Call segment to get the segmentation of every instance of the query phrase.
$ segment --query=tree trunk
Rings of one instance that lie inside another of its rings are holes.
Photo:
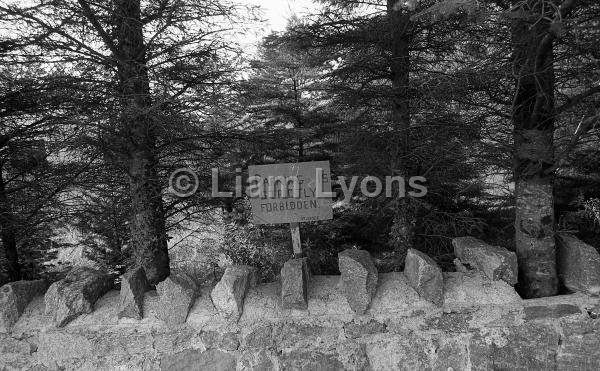
[[[554,78],[552,44],[543,47],[544,36],[548,35],[550,14],[543,14],[546,18],[542,18],[541,2],[529,1],[512,24],[512,32],[514,71],[516,78],[516,91],[513,108],[514,140],[514,167],[516,204],[515,235],[517,255],[519,264],[519,289],[522,295],[528,298],[550,296],[556,294],[558,289],[554,235],[553,186],[554,173],[551,169],[554,163],[554,147],[553,143],[554,125]]]
[[[293,86],[292,88],[294,93],[294,101],[296,108],[296,113],[297,117],[296,128],[301,129],[304,127],[302,120],[302,114],[300,98],[299,87],[298,81],[292,76]],[[304,146],[303,135],[300,130],[298,132],[298,160],[302,161],[304,154]]]
[[[394,173],[408,179],[409,174],[408,157],[410,150],[410,105],[409,84],[410,62],[409,46],[411,41],[408,31],[410,24],[410,14],[408,10],[396,6],[398,0],[387,0],[387,12],[390,30],[391,71],[392,89],[392,113],[391,118],[394,135],[391,147],[391,168]],[[415,229],[414,214],[408,198],[398,199],[398,204],[392,227],[391,238],[401,260],[403,262],[408,249],[412,247],[414,241]]]
[[[141,19],[140,0],[115,0],[116,8],[116,26],[118,49],[121,54],[119,59],[118,68],[123,109],[121,118],[123,137],[127,140],[128,160],[127,164],[132,202],[132,212],[130,228],[132,248],[136,263],[144,267],[150,284],[157,284],[169,275],[169,264],[161,186],[157,172],[155,124],[153,115],[150,111],[151,105],[148,71],[146,65],[146,56]]]
[[[22,276],[21,269],[18,254],[16,236],[12,231],[6,233],[3,227],[2,236],[2,244],[5,250],[6,265],[7,271],[7,275],[10,282],[21,280]]]
[[[10,282],[20,280],[22,276],[17,247],[17,243],[14,217],[12,213],[12,209],[7,196],[4,180],[2,179],[1,168],[0,171],[0,233],[1,243],[3,248],[6,261],[6,265],[7,275]]]
[[[391,42],[390,49],[392,58],[391,63],[392,95],[392,123],[395,133],[394,153],[392,166],[399,167],[400,172],[406,172],[406,157],[409,153],[410,139],[410,122],[409,87],[410,57],[409,52],[410,36],[407,31],[410,25],[410,15],[407,10],[400,8],[395,8],[396,0],[388,0],[387,5],[387,12],[390,26]]]

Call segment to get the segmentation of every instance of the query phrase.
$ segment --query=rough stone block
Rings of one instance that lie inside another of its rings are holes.
[[[469,352],[471,364],[471,370],[556,370],[556,359],[560,336],[554,327],[550,325],[538,325],[534,323],[526,323],[525,325],[492,331],[476,331],[469,341]]]
[[[265,348],[269,347],[273,343],[272,332],[272,327],[269,325],[264,325],[258,327],[254,329],[248,334],[244,337],[243,346],[247,348]]]
[[[221,336],[220,340],[218,344],[218,347],[224,350],[230,351],[234,351],[238,349],[240,345],[240,343],[237,334],[232,332],[227,332]]]
[[[281,364],[281,369],[286,370],[344,370],[344,365],[340,362],[334,356],[312,351],[306,351],[296,350],[281,356],[280,360]]]
[[[241,359],[239,363],[238,370],[249,370],[264,371],[277,370],[267,351],[263,349],[255,351],[244,352]]]
[[[294,348],[298,349],[307,348],[311,348],[318,344],[332,343],[339,339],[342,329],[335,327],[331,327],[314,324],[300,324],[291,322],[291,323],[278,324],[273,326],[271,336],[273,344],[279,349],[290,349]]]
[[[200,336],[202,342],[206,349],[219,348],[228,351],[234,351],[238,349],[240,344],[238,337],[236,333],[230,332],[222,333],[214,331],[203,331]]]
[[[190,309],[198,295],[199,290],[194,281],[188,276],[182,272],[172,270],[170,276],[156,286],[156,290],[159,296],[159,304],[157,310],[157,317],[169,325],[177,325],[185,323]]]
[[[338,359],[343,365],[343,370],[373,370],[370,363],[366,350],[366,344],[353,340],[347,340],[339,343],[336,348],[338,355]]]
[[[517,258],[516,254],[502,247],[489,245],[479,239],[472,237],[459,237],[452,240],[455,254],[462,264],[465,264],[477,270],[483,272],[490,280],[503,280],[512,285],[518,283],[518,271]]]
[[[559,277],[565,287],[570,290],[577,292],[585,292],[592,295],[596,295],[600,294],[600,255],[596,249],[573,236],[568,234],[557,234],[558,253],[557,264]]]
[[[596,320],[588,320],[586,321],[565,321],[560,324],[563,331],[561,338],[561,345],[556,358],[558,370],[600,370],[600,323]]]
[[[442,330],[448,333],[457,333],[466,332],[469,327],[469,323],[473,317],[472,313],[444,313],[439,316],[427,318],[421,328],[424,330]]]
[[[570,337],[563,340],[561,350],[557,355],[557,370],[600,370],[600,361],[599,334],[584,334],[576,337]]]
[[[281,291],[282,307],[289,309],[299,309],[306,310],[308,307],[308,283],[310,274],[309,272],[306,258],[291,259],[285,263],[281,271]]]
[[[113,282],[111,276],[104,272],[94,269],[86,267],[79,267],[70,271],[65,278],[52,284],[45,295],[45,314],[51,316],[54,324],[58,327],[64,326],[82,314],[92,312],[95,302],[112,288]]]
[[[570,304],[557,304],[553,305],[543,305],[529,306],[524,308],[525,319],[528,320],[551,319],[556,319],[568,316],[577,315],[582,315],[582,312],[578,306]]]
[[[30,355],[36,351],[37,346],[34,344],[25,340],[20,340],[16,339],[11,336],[0,336],[0,355],[14,355],[22,357]]]
[[[394,336],[388,341],[371,341],[366,343],[366,353],[369,360],[370,366],[369,370],[431,370],[431,356],[434,352],[431,348],[428,341],[417,334],[411,333],[406,333],[400,336]]]
[[[443,305],[443,291],[444,283],[441,269],[433,259],[421,252],[413,249],[409,249],[406,256],[404,273],[409,283],[417,292],[423,298],[439,306]]]
[[[43,280],[25,281],[24,280],[10,283],[0,287],[0,332],[9,332],[33,298],[39,295],[43,295],[48,287],[47,282]]]
[[[436,352],[435,350],[433,365],[431,369],[435,371],[464,370],[468,370],[470,366],[468,348],[468,343],[460,339],[445,339],[443,338],[438,340]]]
[[[376,292],[378,277],[378,273],[369,253],[364,250],[349,249],[338,253],[339,267],[343,292],[352,310],[359,314],[365,313],[369,306]]]
[[[137,267],[121,276],[121,282],[120,299],[118,309],[118,318],[124,318],[143,319],[143,308],[144,294],[148,286],[146,275],[144,269],[141,267]]]
[[[226,317],[235,320],[239,319],[242,313],[244,300],[246,294],[249,288],[256,285],[257,277],[257,271],[254,267],[242,265],[243,266],[231,266],[226,269],[220,281],[215,286],[211,292],[211,298],[214,305],[221,314]]]
[[[357,322],[351,322],[344,325],[344,330],[346,337],[354,339],[359,338],[365,335],[370,335],[383,333],[387,332],[387,325],[381,322],[372,319],[367,322],[363,323]]]
[[[210,349],[203,352],[199,350],[190,349],[171,355],[167,355],[162,358],[160,362],[160,369],[173,371],[180,370],[204,370],[227,371],[234,371],[236,368],[236,359],[234,355],[214,349]]]

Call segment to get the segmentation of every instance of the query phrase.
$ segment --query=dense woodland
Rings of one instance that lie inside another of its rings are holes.
[[[553,295],[561,292],[556,275],[554,232],[567,230],[600,249],[600,4],[595,0],[410,0],[364,1],[320,0],[314,14],[292,17],[286,30],[266,36],[253,50],[240,44],[248,28],[261,23],[261,10],[227,0],[110,0],[33,0],[24,2],[0,0],[0,282],[63,274],[52,262],[61,246],[54,238],[67,226],[80,232],[90,257],[117,274],[136,264],[144,267],[151,282],[156,284],[169,275],[169,241],[175,233],[198,234],[210,223],[225,223],[221,250],[233,261],[259,266],[264,280],[275,279],[282,263],[292,255],[288,225],[252,226],[247,199],[216,199],[211,196],[211,168],[219,167],[222,187],[233,189],[237,167],[247,171],[248,165],[329,159],[333,176],[426,176],[427,197],[365,197],[358,192],[346,203],[338,184],[333,220],[302,224],[303,249],[315,274],[337,274],[337,253],[350,246],[371,251],[381,271],[402,271],[405,251],[412,246],[431,255],[446,270],[453,270],[452,237],[471,235],[518,252],[520,273],[519,291],[525,298]],[[169,193],[169,175],[182,166],[197,171],[200,190],[184,199]]]

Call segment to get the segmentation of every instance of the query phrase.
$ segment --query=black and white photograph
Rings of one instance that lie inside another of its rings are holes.
[[[279,371],[346,370],[359,371],[600,370],[600,2],[596,0],[0,0],[0,371],[134,370]]]

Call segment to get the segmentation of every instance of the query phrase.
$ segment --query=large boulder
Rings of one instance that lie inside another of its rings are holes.
[[[518,281],[518,272],[517,257],[515,253],[499,246],[492,246],[474,237],[459,237],[452,240],[455,254],[461,263],[481,272],[491,280],[503,280],[511,285],[515,285]]]
[[[557,258],[558,274],[562,283],[567,289],[578,292],[583,292],[594,295],[600,294],[600,255],[595,248],[581,241],[575,237],[569,234],[557,234],[558,254]]]
[[[11,282],[1,287],[0,288],[0,332],[9,332],[20,317],[27,306],[34,297],[45,294],[44,293],[48,287],[48,283],[44,280],[24,281]]]
[[[106,273],[92,268],[84,267],[79,267],[70,271],[65,278],[52,284],[45,295],[45,311],[46,315],[51,316],[53,323],[58,327],[62,327],[84,313],[91,313],[94,305],[96,301],[112,288],[113,281],[110,275]]]
[[[364,250],[349,249],[343,251],[338,254],[338,261],[341,278],[342,289],[348,303],[353,311],[359,314],[365,313],[369,306],[372,299],[376,292],[378,277],[378,273],[369,253]]]
[[[121,284],[119,305],[117,312],[118,318],[124,318],[143,319],[143,310],[144,294],[149,285],[146,276],[145,271],[143,267],[136,267],[121,276]]]
[[[308,307],[308,283],[310,276],[306,258],[299,258],[286,261],[281,271],[281,292],[282,306],[287,309],[297,309],[306,310]]]
[[[409,283],[420,296],[438,306],[443,305],[443,289],[444,285],[443,281],[442,270],[432,258],[421,252],[414,249],[409,249],[406,256],[404,273]]]
[[[214,305],[221,314],[226,317],[235,320],[239,319],[242,312],[244,299],[248,289],[256,285],[257,277],[257,270],[253,267],[245,265],[227,267],[220,281],[215,286],[211,292],[211,298]]]
[[[189,312],[195,300],[199,294],[199,289],[192,278],[180,271],[171,270],[170,276],[156,286],[156,290],[159,296],[159,305],[157,311],[157,317],[169,325],[177,325],[185,323]]]

